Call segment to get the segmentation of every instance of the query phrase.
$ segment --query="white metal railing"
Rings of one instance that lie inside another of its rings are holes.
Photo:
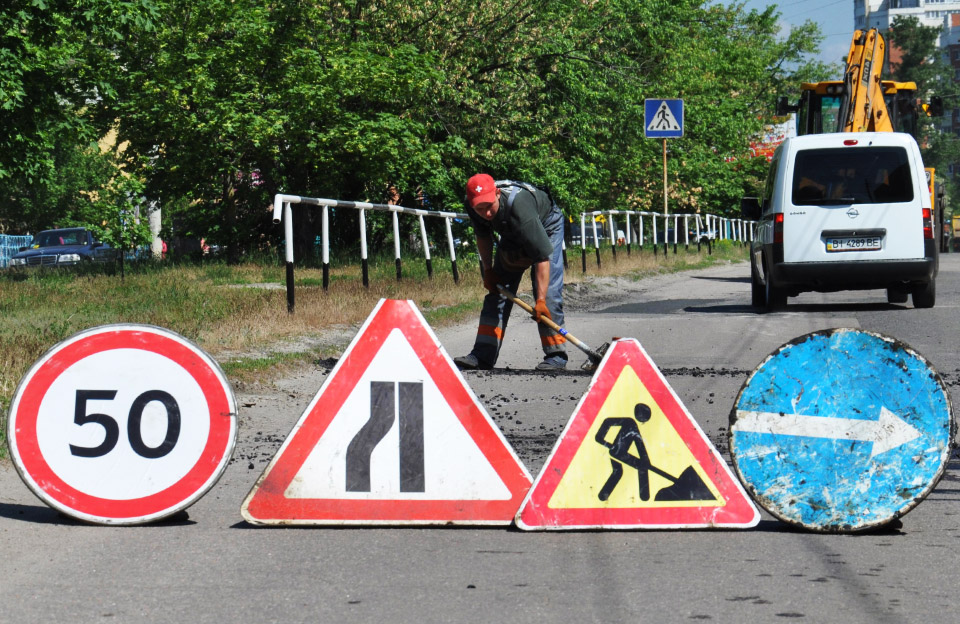
[[[597,217],[603,216],[608,229],[610,242],[615,259],[620,240],[617,219],[623,216],[624,228],[623,244],[629,254],[634,243],[641,247],[645,244],[646,230],[643,223],[646,217],[653,241],[654,251],[657,245],[663,243],[666,255],[666,245],[673,244],[675,253],[680,241],[680,222],[682,218],[683,243],[687,248],[691,244],[690,233],[694,233],[694,243],[699,247],[704,240],[710,245],[716,240],[730,240],[741,243],[753,240],[753,222],[740,219],[734,219],[708,214],[665,214],[657,212],[617,210],[602,210],[582,213],[580,217],[580,239],[582,270],[586,272],[587,227],[586,220],[590,218],[592,225],[592,236],[598,268],[600,264],[600,252],[602,236],[599,232]],[[635,217],[636,239],[630,219]],[[672,241],[670,234],[672,224]],[[658,232],[663,232],[662,238]]]
[[[330,249],[329,234],[329,208],[355,209],[359,211],[361,259],[363,286],[369,286],[366,210],[391,212],[397,279],[401,279],[402,271],[399,220],[399,214],[417,216],[428,276],[432,278],[433,271],[429,240],[424,218],[444,218],[449,254],[454,282],[460,283],[451,224],[452,219],[469,219],[467,214],[404,207],[395,205],[355,202],[277,194],[274,199],[273,222],[284,224],[288,311],[292,312],[294,307],[293,267],[294,262],[292,204],[304,204],[322,207],[321,244],[323,279],[323,287],[326,291],[329,286]]]
[[[470,220],[467,214],[411,208],[394,205],[344,201],[283,194],[277,194],[274,199],[273,221],[284,226],[288,312],[294,310],[293,268],[294,262],[292,204],[304,204],[322,207],[321,234],[321,246],[324,290],[329,288],[330,245],[329,238],[329,208],[355,209],[359,212],[362,281],[365,287],[369,287],[366,210],[392,213],[394,251],[398,281],[402,275],[399,214],[417,216],[428,276],[432,277],[433,273],[429,242],[424,218],[444,218],[449,254],[455,283],[460,283],[451,220]],[[643,219],[648,219],[655,252],[658,244],[663,244],[665,256],[667,244],[673,244],[675,254],[680,241],[680,224],[682,219],[683,244],[689,248],[691,231],[699,248],[704,239],[710,246],[714,240],[729,240],[742,243],[753,239],[753,222],[707,214],[666,214],[654,212],[621,210],[604,210],[581,213],[580,218],[580,239],[582,270],[586,272],[587,240],[586,219],[590,217],[597,264],[600,267],[600,237],[596,217],[602,216],[606,219],[611,247],[615,258],[619,241],[618,237],[617,218],[623,217],[625,226],[624,241],[628,255],[634,242],[631,218],[636,218],[637,245],[641,247],[645,244],[646,232]],[[564,263],[566,266],[566,246],[564,242]],[[668,240],[672,226],[672,241]]]

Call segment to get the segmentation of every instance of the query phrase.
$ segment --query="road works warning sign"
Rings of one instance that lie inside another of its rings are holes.
[[[532,479],[468,386],[412,301],[381,300],[360,330],[242,505],[243,517],[254,524],[510,524]]]
[[[519,511],[515,522],[523,529],[741,527],[755,526],[760,515],[715,449],[637,341],[629,338],[613,343]]]

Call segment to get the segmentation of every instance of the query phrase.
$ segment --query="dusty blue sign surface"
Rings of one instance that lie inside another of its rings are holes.
[[[835,329],[809,334],[784,345],[759,365],[742,387],[730,416],[730,449],[737,475],[758,504],[783,521],[821,532],[853,532],[881,526],[906,513],[926,497],[942,476],[950,456],[955,426],[947,388],[937,373],[923,357],[898,340],[874,333],[851,329]]]

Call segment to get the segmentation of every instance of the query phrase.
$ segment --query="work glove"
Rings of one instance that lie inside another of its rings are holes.
[[[545,299],[538,299],[534,307],[534,312],[533,317],[535,321],[540,322],[542,317],[552,320],[552,318],[547,306]]]
[[[498,282],[496,273],[495,273],[492,268],[483,270],[483,283],[485,288],[492,294],[498,294],[498,290],[497,286]]]

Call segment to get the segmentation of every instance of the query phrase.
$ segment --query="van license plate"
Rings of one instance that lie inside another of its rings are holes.
[[[828,238],[826,241],[826,252],[865,251],[881,250],[882,237],[876,236],[870,237],[854,237]]]

